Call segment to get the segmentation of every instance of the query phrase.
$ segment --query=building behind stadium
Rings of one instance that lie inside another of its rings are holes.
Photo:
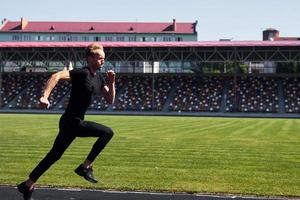
[[[185,23],[178,22],[174,19],[171,23],[166,22],[162,23],[156,22],[152,23],[140,22],[55,22],[51,21],[43,22],[29,21],[23,18],[19,21],[10,21],[4,19],[0,28],[0,41],[12,41],[59,42],[75,41],[73,42],[82,41],[88,42],[97,41],[101,41],[132,42],[155,42],[190,41],[197,41],[197,30],[196,32],[197,21]]]

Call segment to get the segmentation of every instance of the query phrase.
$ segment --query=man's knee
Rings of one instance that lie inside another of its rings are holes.
[[[106,135],[110,140],[112,138],[114,134],[113,130],[109,127],[108,128],[107,126]]]

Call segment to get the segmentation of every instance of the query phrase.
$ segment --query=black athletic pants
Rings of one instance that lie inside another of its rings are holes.
[[[79,118],[70,117],[66,115],[63,115],[60,120],[59,125],[59,132],[55,140],[52,148],[40,163],[36,167],[29,176],[35,183],[43,173],[49,169],[51,165],[61,158],[62,155],[76,137],[100,137],[95,143],[92,148],[87,158],[89,161],[93,162],[96,158],[113,136],[113,132],[111,128],[105,126],[94,122],[86,121],[82,120]]]

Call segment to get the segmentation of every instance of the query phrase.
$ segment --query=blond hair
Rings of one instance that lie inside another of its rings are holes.
[[[90,57],[88,56],[93,56],[97,50],[99,50],[103,51],[103,46],[101,44],[97,43],[93,43],[89,45],[86,49],[86,58]]]

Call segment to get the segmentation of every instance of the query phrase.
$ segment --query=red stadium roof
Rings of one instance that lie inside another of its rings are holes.
[[[150,23],[140,22],[36,22],[26,21],[22,29],[22,22],[11,21],[7,21],[4,25],[0,30],[0,32],[31,32],[54,33],[168,33],[191,34],[195,34],[195,23],[179,23],[175,21],[168,23]],[[173,22],[175,23],[176,30],[174,30]]]
[[[205,42],[100,42],[105,47],[278,47],[291,46],[300,47],[300,41],[214,41],[210,42]],[[49,47],[49,48],[53,47],[58,48],[67,48],[86,47],[93,42],[0,42],[0,48],[45,48]]]

